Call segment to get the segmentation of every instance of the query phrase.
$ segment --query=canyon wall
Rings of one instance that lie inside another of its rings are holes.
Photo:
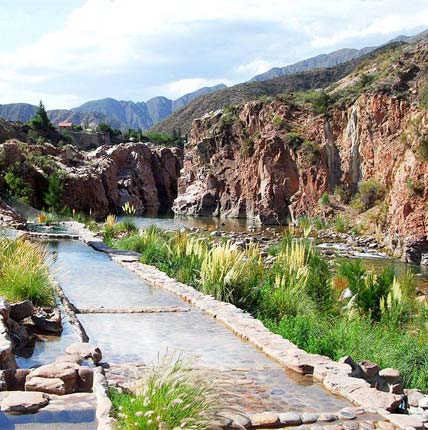
[[[156,148],[143,143],[126,143],[113,146],[103,146],[92,152],[87,153],[70,146],[60,149],[48,144],[40,145],[26,145],[14,139],[0,145],[0,169],[3,173],[0,183],[0,191],[11,193],[5,177],[7,172],[11,172],[14,178],[20,178],[28,193],[24,197],[30,205],[40,209],[46,206],[46,194],[49,189],[49,178],[54,174],[59,175],[62,189],[58,194],[58,206],[89,214],[101,219],[110,213],[121,213],[121,208],[126,201],[134,206],[138,214],[148,213],[155,214],[170,209],[177,194],[177,182],[179,173],[182,166],[181,153],[179,149]]]
[[[428,45],[423,44],[412,50],[408,50],[397,61],[398,66],[388,59],[392,72],[385,70],[385,61],[379,66],[371,66],[375,74],[386,77],[361,91],[350,101],[332,103],[325,113],[320,114],[304,103],[295,103],[292,98],[277,99],[269,102],[257,101],[247,103],[236,108],[214,112],[194,121],[189,143],[185,148],[184,167],[179,183],[179,194],[172,207],[175,213],[180,214],[251,218],[266,224],[283,224],[305,214],[316,215],[327,209],[320,207],[320,198],[325,193],[332,194],[338,186],[351,197],[357,192],[360,183],[372,179],[382,184],[386,192],[382,205],[385,217],[379,225],[383,232],[385,243],[409,261],[419,262],[428,251],[427,233],[428,161],[428,111],[420,101],[421,89],[427,85]],[[338,89],[349,88],[354,89],[356,80],[362,77],[357,73],[337,85]]]

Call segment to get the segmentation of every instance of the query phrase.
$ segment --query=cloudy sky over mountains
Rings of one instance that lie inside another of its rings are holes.
[[[36,104],[42,98],[49,109],[73,107],[87,100],[106,97],[139,101],[158,95],[175,98],[201,87],[223,82],[229,85],[246,80],[275,66],[283,66],[311,56],[345,47],[362,47],[380,44],[400,34],[414,34],[428,27],[428,3],[424,0],[405,2],[401,0],[185,0],[63,0],[1,0],[0,5],[0,24],[2,31],[0,42],[0,103],[25,102]]]

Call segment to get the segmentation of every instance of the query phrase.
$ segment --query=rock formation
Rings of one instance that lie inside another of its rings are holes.
[[[94,217],[101,218],[110,213],[119,213],[125,202],[132,204],[137,209],[137,214],[148,213],[156,213],[170,209],[177,194],[177,179],[182,165],[181,154],[179,149],[155,148],[143,143],[129,143],[112,146],[103,146],[92,152],[86,153],[71,146],[65,146],[62,150],[49,144],[39,145],[25,145],[16,140],[10,140],[0,146],[0,170],[4,173],[0,185],[0,191],[10,191],[4,179],[7,172],[11,172],[22,181],[27,190],[29,204],[40,209],[47,206],[45,197],[49,187],[49,178],[55,173],[61,178],[62,190],[58,196],[58,206],[85,213],[91,213]]]
[[[360,71],[353,73],[328,89],[328,98],[322,110],[315,104],[296,102],[297,96],[279,98],[271,102],[253,101],[232,109],[214,112],[194,121],[190,141],[185,150],[183,174],[179,180],[179,194],[172,209],[179,214],[251,218],[266,224],[282,224],[304,214],[316,214],[319,209],[319,201],[324,192],[332,194],[337,186],[352,197],[357,191],[360,183],[372,179],[383,185],[386,191],[383,207],[385,212],[383,221],[375,220],[384,231],[385,243],[409,261],[420,262],[428,252],[426,203],[428,195],[428,126],[426,69],[428,61],[428,43],[422,43],[414,47],[401,48],[380,56]]]

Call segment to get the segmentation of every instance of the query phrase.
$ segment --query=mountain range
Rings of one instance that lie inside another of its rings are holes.
[[[332,68],[336,66],[353,62],[366,56],[379,47],[367,47],[360,49],[341,49],[327,54],[323,54],[283,67],[276,67],[254,77],[250,81],[228,88],[223,84],[199,89],[174,100],[161,96],[153,98],[145,102],[121,101],[111,98],[89,101],[77,107],[67,110],[63,109],[49,110],[48,115],[54,124],[64,121],[68,121],[85,126],[95,126],[100,123],[106,123],[115,128],[125,130],[129,128],[145,130],[151,128],[155,130],[171,132],[173,128],[182,128],[185,132],[190,128],[191,120],[201,114],[213,109],[263,95],[274,95],[289,89],[317,88],[316,79],[308,85],[300,81],[304,75],[283,82],[280,78],[297,75],[307,71]],[[38,106],[22,103],[0,104],[0,117],[9,121],[20,121],[25,122],[34,117]],[[399,36],[381,47],[394,43],[412,43],[428,37],[428,30],[413,36]],[[346,67],[338,73],[346,71]],[[309,76],[305,77],[310,80]]]
[[[112,98],[108,98],[86,102],[80,106],[68,110],[62,109],[52,110],[48,110],[49,117],[55,125],[63,121],[68,121],[85,126],[94,126],[100,123],[106,123],[115,128],[126,130],[129,128],[146,130],[167,117],[177,110],[185,106],[197,98],[210,93],[226,88],[225,84],[221,84],[211,87],[205,87],[174,100],[169,99],[165,97],[155,97],[145,102],[119,101]],[[38,107],[34,105],[23,103],[14,103],[8,104],[0,105],[0,117],[8,121],[18,121],[25,122],[33,118]]]

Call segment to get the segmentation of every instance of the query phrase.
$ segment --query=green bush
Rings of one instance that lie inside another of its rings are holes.
[[[223,404],[221,392],[204,373],[185,363],[180,357],[176,358],[172,356],[163,358],[158,365],[151,369],[147,375],[135,383],[130,392],[120,392],[114,389],[110,390],[109,395],[113,405],[113,414],[117,421],[118,428],[124,430],[140,429],[149,430],[189,429],[200,430],[216,430],[221,428],[216,419],[216,415]]]
[[[4,238],[0,238],[0,295],[13,302],[25,300],[31,300],[35,306],[50,306],[54,304],[54,292],[46,264],[47,256],[45,249],[39,244],[20,239],[11,240]]]
[[[295,150],[299,149],[302,145],[304,141],[304,138],[299,135],[298,133],[294,132],[288,132],[284,137],[285,142],[293,149]]]
[[[58,172],[54,172],[49,176],[48,181],[48,190],[44,194],[44,200],[48,208],[51,208],[55,210],[59,210],[61,206],[61,199],[62,193],[64,189],[64,179],[62,175]]]
[[[6,191],[10,196],[28,204],[31,203],[31,199],[33,194],[33,190],[31,186],[22,179],[22,173],[18,164],[13,164],[6,172],[4,176],[4,180],[6,187]]]
[[[365,211],[371,208],[377,204],[382,200],[385,195],[386,191],[384,186],[375,179],[371,179],[360,183],[358,192],[351,202],[351,206],[361,211]]]
[[[284,119],[278,114],[274,116],[272,121],[275,126],[277,127],[281,127],[283,125],[284,121]]]
[[[323,193],[323,194],[320,199],[320,203],[322,206],[326,206],[330,203],[330,199],[328,193]]]
[[[298,103],[307,103],[311,104],[312,108],[315,113],[322,114],[326,113],[332,101],[330,95],[323,90],[319,91],[320,90],[311,90],[301,93],[297,93],[294,100]]]

